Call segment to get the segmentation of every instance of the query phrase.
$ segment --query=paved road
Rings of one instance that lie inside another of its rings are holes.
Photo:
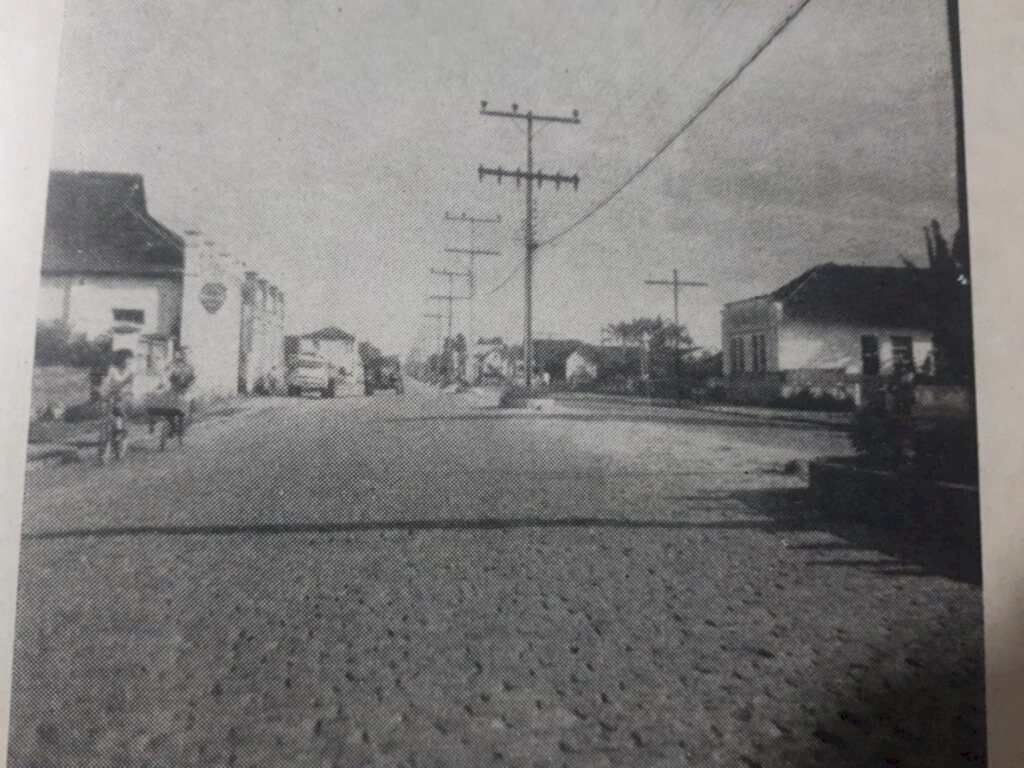
[[[926,549],[829,522],[802,506],[801,478],[780,471],[790,460],[846,450],[842,434],[803,427],[740,424],[707,416],[667,421],[588,411],[532,414],[474,409],[465,399],[413,391],[403,397],[326,401],[265,401],[197,426],[184,451],[136,453],[126,465],[45,467],[29,473],[20,590],[11,765],[142,766],[820,766],[969,764],[981,752],[980,592],[934,571]]]

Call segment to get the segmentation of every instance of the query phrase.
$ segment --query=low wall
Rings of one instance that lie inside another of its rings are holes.
[[[959,554],[960,572],[967,578],[980,578],[980,509],[978,489],[972,486],[949,483],[855,465],[852,460],[835,458],[812,461],[809,468],[809,489],[812,502],[817,510],[831,518],[851,521],[894,530],[927,532],[954,544]]]

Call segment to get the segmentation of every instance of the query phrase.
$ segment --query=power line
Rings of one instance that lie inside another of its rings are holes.
[[[493,295],[506,286],[511,280],[513,278],[520,273],[524,265],[524,262],[519,262],[515,268],[494,288],[489,291],[487,295]]]
[[[478,170],[480,181],[486,176],[495,177],[499,184],[505,178],[514,178],[517,186],[524,181],[526,190],[525,275],[525,313],[524,344],[525,384],[528,389],[532,383],[532,306],[533,254],[537,247],[534,236],[533,218],[534,214],[533,190],[535,182],[539,189],[545,180],[559,188],[564,182],[578,189],[580,179],[578,174],[570,176],[559,173],[553,174],[534,169],[533,146],[534,124],[557,123],[579,125],[579,111],[574,110],[571,117],[535,114],[531,109],[520,113],[517,103],[512,105],[511,111],[488,109],[487,101],[481,101],[481,115],[526,121],[527,145],[527,157],[526,170],[517,169],[513,171],[500,168],[488,168],[481,165]]]
[[[552,244],[566,235],[591,218],[613,200],[656,161],[687,130],[713,105],[724,92],[736,82],[743,73],[799,15],[810,4],[811,0],[800,0],[796,7],[783,19],[741,64],[734,73],[715,89],[677,131],[661,144],[651,157],[644,162],[623,181],[584,215],[552,236],[538,243],[538,247]]]

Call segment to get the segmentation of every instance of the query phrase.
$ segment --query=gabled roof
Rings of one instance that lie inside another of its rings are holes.
[[[541,367],[554,363],[562,363],[576,350],[586,346],[582,341],[574,339],[533,339],[533,349],[534,363]],[[509,359],[521,360],[523,356],[523,345],[513,345],[506,348]]]
[[[42,273],[166,274],[175,275],[183,273],[185,244],[183,238],[152,218],[147,211],[143,179],[139,174],[94,172],[50,171],[42,265]]]
[[[330,326],[311,333],[305,334],[303,338],[322,340],[337,340],[354,341],[356,337],[335,326]]]
[[[582,345],[575,351],[592,363],[596,364],[598,368],[612,366],[640,366],[644,351],[641,347],[629,346]]]
[[[929,324],[929,309],[937,299],[937,277],[931,270],[908,267],[874,267],[826,263],[811,269],[767,295],[753,298],[766,298],[782,303],[784,318],[895,327],[926,328]]]

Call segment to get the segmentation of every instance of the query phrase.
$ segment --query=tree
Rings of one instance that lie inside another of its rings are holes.
[[[934,220],[924,229],[930,270],[936,275],[936,294],[929,303],[929,313],[936,351],[937,374],[952,381],[969,382],[973,380],[973,341],[970,256],[969,243],[962,229],[955,234],[951,245],[944,237],[939,223]]]
[[[613,336],[620,344],[628,346],[638,346],[643,343],[645,334],[647,335],[651,348],[666,347],[672,347],[678,342],[679,346],[684,347],[691,346],[693,342],[687,328],[683,325],[677,326],[659,316],[655,318],[635,318],[629,321],[622,321],[609,326]]]
[[[111,337],[103,336],[90,340],[83,334],[73,334],[70,327],[64,321],[59,320],[48,323],[40,323],[37,327],[35,346],[35,366],[59,365],[82,368],[102,368],[109,364],[111,345]]]

